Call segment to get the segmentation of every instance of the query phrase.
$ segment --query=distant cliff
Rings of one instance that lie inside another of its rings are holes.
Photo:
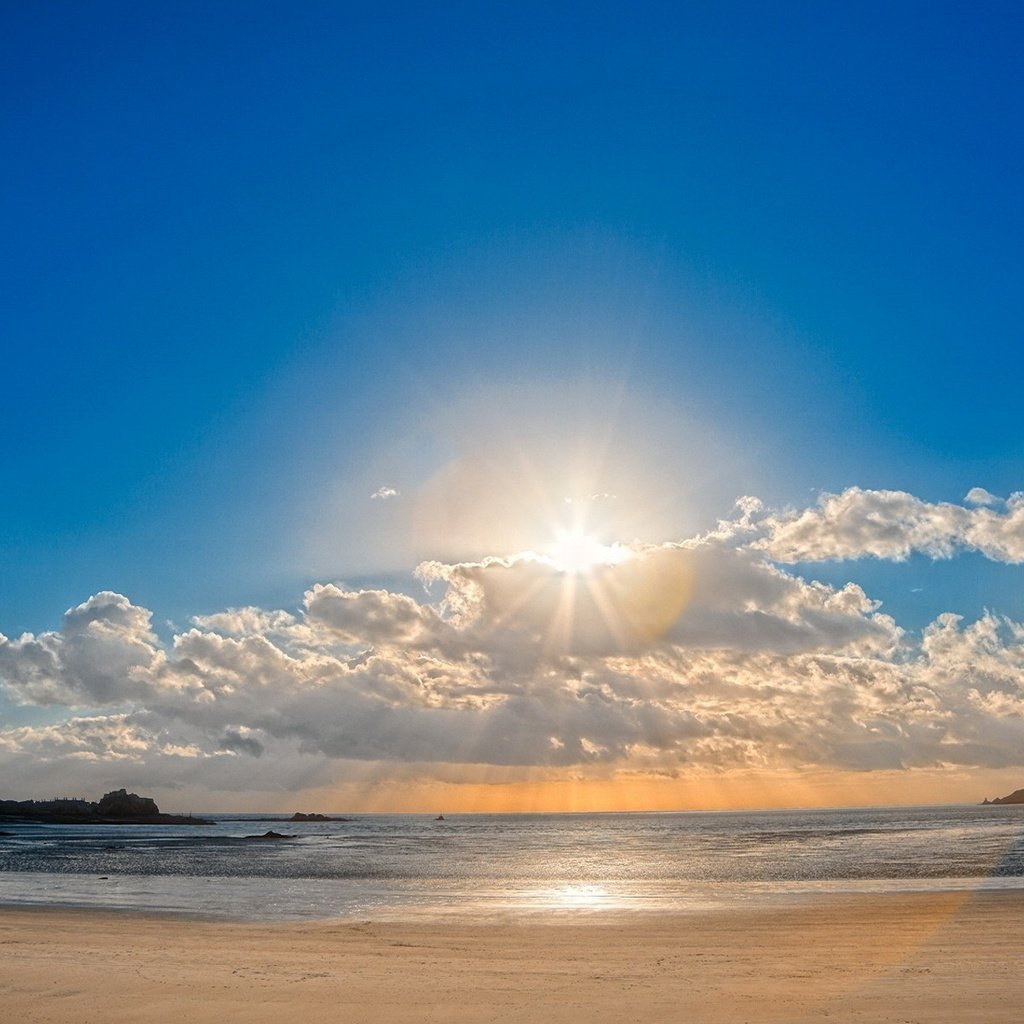
[[[61,798],[45,801],[28,800],[22,801],[0,800],[0,818],[64,824],[213,824],[206,819],[161,813],[154,800],[121,789],[105,794],[98,803],[75,798]]]
[[[1024,804],[1024,789],[1018,789],[1007,796],[990,800],[987,799],[983,800],[983,805],[1018,804]]]

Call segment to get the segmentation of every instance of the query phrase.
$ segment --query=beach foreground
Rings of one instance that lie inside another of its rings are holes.
[[[1007,1022],[1019,1020],[1024,991],[1019,951],[1024,945],[1024,891],[817,898],[782,908],[716,910],[667,915],[615,914],[509,924],[328,922],[292,924],[239,923],[73,910],[0,909],[0,991],[7,1019],[28,1022],[254,1022],[490,1022],[651,1021],[748,1022],[834,1019],[845,1022]]]

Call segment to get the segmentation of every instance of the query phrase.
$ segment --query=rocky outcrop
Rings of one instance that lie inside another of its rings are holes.
[[[983,805],[1020,804],[1024,804],[1024,789],[1020,789],[1015,791],[1007,796],[999,798],[995,798],[991,801],[987,799],[983,800]]]
[[[125,820],[153,818],[159,816],[160,812],[156,803],[152,798],[142,797],[133,793],[128,793],[124,788],[104,794],[97,806],[97,813],[102,817],[109,819],[121,819]]]
[[[328,816],[318,813],[311,813],[295,812],[289,820],[293,822],[345,822],[355,820],[347,817],[336,817]]]
[[[295,835],[283,834],[270,830],[265,833],[260,835],[250,835],[243,837],[248,840],[280,840],[294,838],[298,837]]]
[[[161,813],[154,800],[121,789],[107,793],[98,802],[64,798],[45,801],[28,800],[24,801],[0,800],[0,818],[17,819],[46,823],[77,824],[214,824],[207,819]]]

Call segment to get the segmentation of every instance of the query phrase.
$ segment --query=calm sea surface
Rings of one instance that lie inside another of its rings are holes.
[[[932,806],[928,807],[720,813],[537,815],[453,815],[441,823],[430,816],[361,816],[349,822],[291,823],[284,816],[220,815],[215,826],[66,826],[1,823],[0,850],[0,904],[48,904],[183,912],[241,919],[504,917],[537,914],[582,915],[602,910],[659,911],[792,899],[819,892],[862,892],[1024,887],[1024,806]],[[262,842],[244,838],[272,829],[296,838]]]

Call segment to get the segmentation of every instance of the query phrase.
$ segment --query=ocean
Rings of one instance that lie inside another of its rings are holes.
[[[361,815],[349,821],[291,823],[285,815],[216,815],[213,826],[72,826],[0,822],[0,902],[7,905],[51,905],[177,913],[245,920],[364,919],[514,919],[535,916],[578,917],[609,911],[660,912],[802,899],[820,893],[904,892],[991,888],[1024,888],[1024,806],[955,806],[728,812],[484,815],[452,815],[439,822],[431,815]],[[273,829],[296,838],[258,841],[244,837]]]

